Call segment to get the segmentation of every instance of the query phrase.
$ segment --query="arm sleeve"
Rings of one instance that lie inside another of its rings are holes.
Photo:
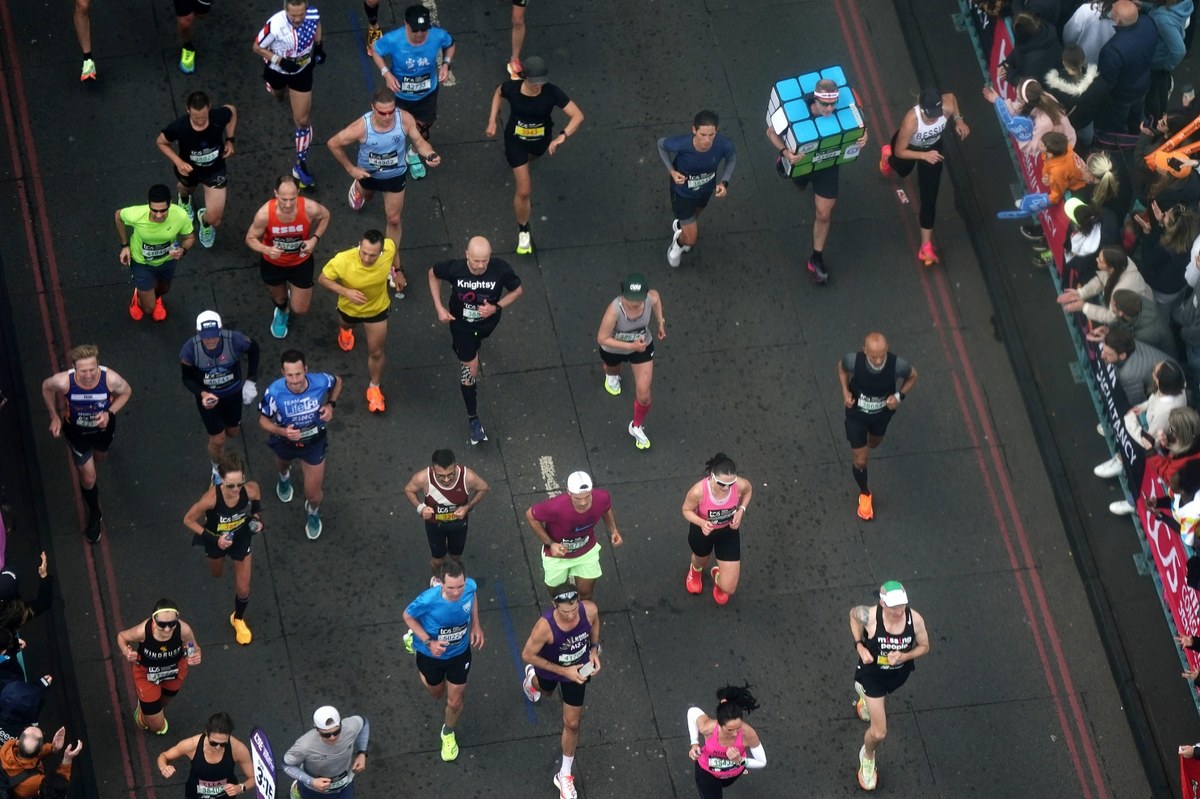
[[[368,719],[364,716],[362,718],[363,723],[362,727],[357,736],[355,742],[355,748],[356,752],[366,752],[368,749],[370,728]]]
[[[674,165],[671,152],[666,149],[667,137],[658,139],[657,146],[660,157],[663,162],[669,171],[674,171]]]
[[[53,603],[53,575],[49,575],[45,578],[40,580],[37,594],[33,602],[29,604],[29,608],[33,613],[35,618],[50,610]]]
[[[181,373],[183,385],[196,396],[199,396],[204,389],[202,381],[202,374],[200,369],[194,365],[181,363]]]
[[[312,778],[303,770],[304,756],[304,750],[302,744],[303,738],[297,740],[286,753],[283,760],[285,773],[308,788],[312,787]]]
[[[720,180],[723,182],[728,182],[732,176],[736,163],[736,151],[731,141],[727,147],[724,158],[724,170]]]
[[[767,763],[764,748],[761,743],[758,746],[752,747],[749,751],[744,764],[747,769],[760,769],[765,767]]]
[[[259,344],[253,339],[246,337],[247,346],[246,351],[248,360],[247,379],[257,382],[260,363],[261,349]]]
[[[700,743],[700,735],[698,727],[698,719],[704,713],[701,709],[693,706],[689,708],[686,715],[690,741],[691,745]]]

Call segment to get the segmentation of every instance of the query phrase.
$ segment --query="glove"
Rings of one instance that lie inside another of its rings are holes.
[[[1012,135],[1020,142],[1026,142],[1032,139],[1034,126],[1032,120],[1028,117],[1012,115],[1003,97],[997,97],[993,104],[1002,123],[1008,131]]]
[[[300,68],[299,62],[290,58],[281,58],[277,66],[286,73],[290,74],[298,72]]]
[[[315,62],[318,66],[326,62],[326,54],[322,42],[315,42],[313,49],[313,54]]]
[[[1025,195],[1016,204],[1017,210],[997,212],[997,217],[1004,219],[1014,219],[1032,216],[1049,207],[1049,196],[1045,193],[1034,193]]]
[[[245,380],[242,389],[242,400],[244,405],[251,405],[257,396],[257,387],[255,381],[251,380]]]

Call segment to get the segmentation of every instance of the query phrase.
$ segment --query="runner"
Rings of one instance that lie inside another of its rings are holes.
[[[898,174],[901,178],[907,177],[916,165],[920,200],[920,214],[919,218],[921,245],[917,256],[927,267],[940,262],[932,239],[944,152],[942,136],[949,121],[955,122],[955,131],[960,139],[965,139],[970,132],[953,93],[943,93],[932,87],[922,90],[917,104],[906,112],[899,128],[889,143],[883,146],[879,169],[886,179]]]
[[[621,369],[623,363],[629,362],[635,385],[635,399],[633,405],[633,417],[627,432],[634,438],[637,449],[648,449],[651,445],[643,427],[651,404],[651,385],[653,376],[654,336],[650,331],[652,318],[657,315],[657,336],[661,341],[666,335],[661,298],[657,291],[649,288],[645,276],[639,273],[632,273],[621,283],[621,294],[610,303],[602,318],[596,338],[605,375],[604,388],[610,395],[619,396],[622,390]]]
[[[360,714],[343,718],[333,706],[322,706],[314,712],[313,720],[314,728],[303,734],[286,753],[283,759],[283,770],[293,781],[290,792],[291,799],[323,799],[330,796],[345,799],[354,799],[353,779],[366,769],[370,729],[368,720]]]
[[[876,751],[887,734],[885,701],[887,696],[902,686],[914,669],[912,661],[929,652],[929,640],[923,618],[909,607],[907,594],[902,584],[896,581],[887,581],[880,587],[878,604],[873,608],[867,605],[856,606],[850,610],[850,626],[858,658],[855,671],[856,707],[859,718],[870,723],[859,756],[858,781],[863,790],[874,790],[877,784]]]
[[[467,413],[470,429],[470,444],[476,445],[488,439],[477,413],[477,380],[479,369],[479,353],[483,340],[489,337],[499,323],[503,310],[517,300],[523,292],[520,279],[506,261],[492,258],[491,245],[485,237],[477,236],[470,239],[463,259],[438,262],[428,271],[428,284],[439,322],[449,324],[454,352],[461,362],[460,387]],[[442,280],[450,284],[449,310],[442,302],[440,284]]]
[[[193,224],[185,210],[170,203],[170,194],[167,185],[155,184],[149,188],[147,204],[123,208],[115,211],[115,222],[121,244],[118,257],[121,264],[130,268],[130,277],[134,290],[129,306],[129,315],[135,321],[141,321],[146,313],[150,313],[153,321],[162,322],[168,317],[161,298],[169,291],[178,261],[194,246]],[[132,233],[127,233],[127,227],[132,228]]]
[[[191,763],[184,789],[184,799],[219,796],[235,796],[255,789],[253,762],[249,749],[244,743],[231,735],[235,725],[228,713],[222,711],[211,715],[203,733],[185,739],[157,756],[157,767],[164,778],[170,780],[177,771],[170,761],[184,757]],[[244,776],[239,782],[235,770],[239,768]]]
[[[493,94],[485,136],[495,138],[499,122],[502,99],[509,102],[510,114],[504,129],[504,147],[506,160],[513,172],[515,184],[513,206],[518,228],[517,254],[532,254],[530,223],[532,208],[531,161],[548,152],[552,156],[583,123],[584,115],[577,105],[556,85],[547,82],[548,69],[542,58],[534,56],[527,59],[520,80],[514,79],[499,84]],[[564,110],[569,119],[565,127],[557,136],[553,135],[554,122],[552,113],[555,106]]]
[[[915,385],[918,371],[905,360],[889,352],[887,341],[881,332],[871,332],[865,337],[862,350],[846,354],[839,363],[837,372],[845,408],[845,432],[852,451],[852,474],[860,492],[857,513],[860,518],[867,521],[874,519],[873,498],[868,486],[867,468],[869,451],[881,445],[887,428],[898,407]]]
[[[689,252],[698,239],[698,216],[713,197],[720,199],[727,195],[728,185],[736,164],[736,154],[732,141],[718,133],[719,118],[715,111],[703,110],[695,115],[691,134],[660,138],[658,142],[658,151],[671,179],[669,187],[671,209],[674,216],[672,224],[673,235],[667,254],[668,264],[673,267],[679,267],[683,253]],[[724,166],[720,179],[717,181],[717,167],[723,160]]]
[[[168,731],[169,725],[164,713],[165,708],[178,693],[188,673],[188,669],[201,663],[202,653],[191,627],[181,620],[173,600],[163,598],[156,603],[152,615],[136,626],[117,633],[117,649],[132,666],[133,679],[138,699],[134,712],[134,722],[142,729],[164,736]]]
[[[828,269],[823,260],[823,253],[830,229],[833,208],[838,198],[840,165],[836,165],[793,178],[793,182],[801,190],[812,184],[814,197],[813,250],[806,265],[815,284],[823,286],[829,279]],[[811,115],[826,117],[833,115],[838,96],[838,88],[834,80],[822,79],[817,82],[814,92],[805,96]],[[804,156],[800,153],[793,153],[769,126],[766,133],[768,139],[779,152],[780,156],[793,164]],[[858,143],[860,148],[865,148],[868,140],[868,134],[865,130]]]
[[[701,594],[703,572],[715,550],[717,564],[710,571],[713,582],[713,598],[718,605],[725,605],[738,588],[741,555],[740,528],[747,512],[753,491],[752,484],[744,478],[738,476],[736,464],[724,452],[717,452],[705,465],[705,478],[695,484],[686,495],[682,508],[683,517],[689,522],[688,544],[692,552],[690,565],[685,581],[686,590],[693,594]]]
[[[102,518],[95,462],[105,458],[116,431],[117,414],[131,398],[131,387],[118,373],[98,363],[98,348],[94,345],[79,345],[66,354],[72,368],[49,377],[42,383],[42,394],[50,419],[49,429],[54,438],[64,436],[70,448],[78,476],[80,491],[88,510],[88,518],[83,533],[89,542],[97,544],[102,534]]]
[[[760,769],[766,766],[765,752],[757,732],[744,721],[744,716],[760,707],[747,685],[741,686],[727,685],[717,691],[718,704],[715,716],[709,717],[698,707],[692,706],[687,712],[687,722],[690,738],[689,757],[695,762],[694,777],[700,799],[721,799],[724,789],[732,785],[746,769]]]
[[[385,89],[380,89],[373,95],[372,109],[330,139],[327,143],[334,157],[353,178],[348,195],[349,206],[354,210],[360,210],[378,191],[382,192],[386,219],[386,234],[393,242],[398,257],[402,234],[402,217],[408,165],[403,156],[415,130],[415,123],[409,112],[397,110],[394,94]],[[413,143],[420,156],[434,168],[442,161],[424,139]],[[403,291],[407,282],[396,258],[394,282],[396,290]],[[342,149],[357,142],[358,148],[357,160],[352,163]]]
[[[522,690],[528,700],[537,704],[543,693],[551,694],[561,686],[563,709],[563,728],[561,736],[562,761],[560,769],[553,777],[553,784],[560,790],[560,799],[578,799],[572,770],[576,752],[587,684],[601,669],[600,618],[596,604],[581,597],[575,586],[565,582],[552,588],[553,609],[545,611],[535,624],[522,652],[522,660],[526,663]]]
[[[468,531],[469,514],[487,495],[490,486],[473,470],[456,462],[454,453],[449,449],[438,449],[432,454],[430,466],[414,473],[403,491],[423,520],[431,553],[431,586],[435,585],[447,556],[461,563]]]
[[[307,164],[307,154],[313,138],[311,119],[313,76],[315,65],[323,64],[326,58],[322,42],[323,32],[318,9],[309,7],[306,0],[284,0],[284,9],[271,16],[258,34],[251,50],[264,60],[263,76],[269,92],[281,101],[288,96],[294,120],[296,157],[291,173],[300,186],[306,188],[316,184]]]
[[[520,57],[525,37],[525,12],[529,0],[512,0],[511,28],[511,51],[510,60],[506,68],[511,79],[519,79],[523,73]]]
[[[609,491],[595,488],[587,472],[577,471],[569,475],[567,482],[568,494],[553,496],[530,507],[525,514],[529,526],[542,543],[542,561],[545,585],[553,597],[557,593],[556,586],[569,582],[576,586],[583,599],[591,600],[597,579],[602,575],[599,556],[602,547],[596,534],[596,523],[603,519],[614,547],[621,546],[623,540],[617,528]]]
[[[191,74],[195,72],[196,49],[193,40],[193,28],[196,16],[205,17],[211,9],[212,0],[174,0],[177,28],[179,32],[181,44],[181,54],[178,66],[181,72],[185,74]]]
[[[291,460],[300,460],[304,484],[306,521],[305,532],[309,540],[316,540],[322,532],[323,524],[319,514],[319,507],[323,499],[323,483],[327,443],[326,426],[331,419],[344,382],[330,373],[309,373],[304,354],[297,350],[286,350],[281,357],[282,377],[275,380],[264,392],[260,405],[260,426],[270,434],[266,445],[275,453],[278,472],[276,495],[282,503],[291,502],[294,492],[290,479]]]
[[[207,94],[196,90],[187,97],[186,114],[168,125],[158,135],[156,145],[174,166],[177,180],[178,203],[198,224],[198,237],[202,246],[210,249],[215,241],[216,229],[223,219],[227,190],[227,178],[225,160],[233,155],[237,117],[236,107],[227,104],[213,110]],[[193,213],[192,191],[199,185],[203,186],[204,207]],[[178,142],[178,155],[171,147],[172,142]],[[186,0],[199,6],[201,0]]]
[[[324,267],[317,280],[322,286],[338,295],[339,332],[337,342],[342,351],[349,352],[355,345],[353,327],[360,322],[364,329],[368,353],[369,384],[366,393],[369,413],[382,413],[387,408],[380,384],[385,358],[384,350],[391,299],[388,289],[389,275],[395,276],[396,251],[394,243],[377,230],[366,230],[357,247],[337,253]]]
[[[421,683],[434,700],[447,699],[440,735],[442,761],[454,761],[460,753],[454,730],[464,710],[464,698],[471,660],[471,647],[481,651],[486,640],[479,620],[476,580],[466,577],[462,564],[456,559],[442,564],[439,584],[430,586],[408,605],[402,615],[408,630],[403,637],[406,650],[415,655]]]
[[[368,22],[368,26],[366,42],[366,53],[368,57],[372,56],[374,51],[373,46],[383,35],[378,20],[380,0],[363,0],[363,8]]]
[[[243,618],[249,602],[252,570],[252,537],[263,530],[261,515],[261,490],[256,482],[247,480],[245,467],[241,456],[234,451],[222,456],[218,468],[220,483],[212,487],[184,514],[183,523],[194,534],[192,543],[204,547],[211,575],[219,580],[223,575],[226,556],[232,559],[235,585],[234,610],[229,619],[239,645],[249,645],[252,641],[252,633]]]
[[[80,78],[80,82],[96,79],[96,68],[92,53],[90,19],[90,0],[74,0],[73,22],[78,41],[83,55],[83,61]]]
[[[422,140],[429,141],[431,128],[436,121],[439,85],[448,79],[456,47],[453,37],[443,29],[433,25],[429,9],[422,5],[411,5],[405,9],[405,27],[387,33],[375,42],[372,57],[384,78],[388,89],[396,95],[398,108],[411,114]],[[409,172],[414,180],[425,178],[425,163],[410,144],[406,157]],[[442,60],[441,66],[436,65],[440,53]],[[391,68],[385,59],[391,58]]]
[[[257,395],[257,380],[260,357],[259,344],[238,331],[223,328],[222,318],[214,311],[204,311],[196,317],[197,334],[184,343],[179,353],[183,385],[195,395],[198,410],[208,436],[207,450],[211,465],[214,484],[218,483],[217,464],[223,454],[227,439],[236,437],[240,429],[243,406],[253,403]],[[247,355],[247,379],[242,380],[241,355]]]
[[[287,336],[292,314],[305,315],[310,307],[314,274],[313,252],[329,224],[330,216],[326,208],[313,200],[299,197],[299,186],[291,175],[277,178],[274,198],[259,208],[245,237],[246,246],[260,254],[260,274],[274,306],[271,334],[279,340]]]

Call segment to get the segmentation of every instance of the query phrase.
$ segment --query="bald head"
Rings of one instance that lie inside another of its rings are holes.
[[[475,236],[469,240],[465,254],[469,270],[474,274],[482,274],[486,269],[491,256],[491,246],[487,239],[481,236]]]
[[[881,332],[870,332],[865,338],[863,344],[863,351],[869,363],[876,369],[881,368],[885,362],[888,352],[888,344],[886,339]]]
[[[1110,14],[1113,21],[1119,26],[1125,27],[1130,26],[1136,23],[1139,16],[1139,12],[1137,4],[1131,0],[1116,0],[1112,7]]]

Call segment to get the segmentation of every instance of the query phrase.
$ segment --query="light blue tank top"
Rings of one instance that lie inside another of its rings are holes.
[[[373,179],[385,180],[403,175],[408,169],[405,159],[406,141],[397,107],[397,115],[392,130],[385,132],[378,132],[372,125],[372,111],[363,115],[366,125],[366,140],[360,146],[357,159],[357,166],[370,172]]]

